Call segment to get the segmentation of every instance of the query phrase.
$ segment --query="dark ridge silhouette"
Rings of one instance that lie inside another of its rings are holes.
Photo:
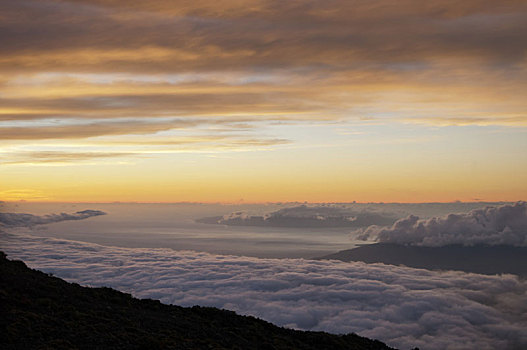
[[[323,332],[306,332],[283,328],[253,317],[241,316],[231,311],[197,306],[190,308],[162,304],[155,300],[134,298],[130,295],[108,288],[91,288],[69,283],[42,272],[30,269],[22,261],[9,261],[4,253],[0,252],[0,349],[14,349],[322,349],[385,350],[392,349],[381,342],[362,337],[355,334],[335,335]]]
[[[360,261],[368,263],[382,263],[394,265],[404,265],[410,267],[434,270],[456,270],[490,275],[507,273],[527,277],[527,247],[520,247],[500,245],[496,246],[482,245],[471,246],[453,245],[438,247],[428,247],[380,243],[365,245],[353,249],[341,251],[336,253],[317,258],[315,259],[329,259],[345,261]]]

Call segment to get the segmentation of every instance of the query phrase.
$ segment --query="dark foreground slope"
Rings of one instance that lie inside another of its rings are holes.
[[[226,349],[391,349],[382,343],[352,334],[340,336],[321,332],[304,332],[281,328],[255,318],[236,315],[234,312],[204,307],[184,308],[165,304],[152,300],[140,300],[110,288],[90,288],[72,284],[38,271],[29,269],[22,261],[10,261],[0,251],[0,349]]]
[[[416,268],[423,268],[433,270],[456,270],[484,274],[502,274],[506,273],[515,274],[527,278],[527,247],[499,246],[469,246],[453,245],[438,247],[424,247],[379,243],[377,244],[365,245],[354,249],[346,250],[322,257],[317,259],[331,259],[345,261],[362,261],[368,263],[382,263],[396,265],[403,265]]]

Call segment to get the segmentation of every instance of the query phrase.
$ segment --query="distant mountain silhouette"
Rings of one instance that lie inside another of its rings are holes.
[[[2,313],[0,320],[0,349],[14,349],[322,349],[387,350],[392,349],[379,341],[371,340],[354,334],[336,335],[320,332],[306,332],[282,328],[253,317],[240,316],[231,311],[199,306],[188,308],[162,304],[158,301],[148,299],[140,300],[129,295],[109,288],[89,288],[69,283],[39,271],[29,269],[22,261],[11,261],[0,251],[0,309]]]
[[[518,247],[501,245],[495,246],[483,245],[471,246],[453,245],[438,247],[428,247],[378,243],[379,244],[364,245],[353,249],[341,251],[336,253],[317,258],[318,259],[331,259],[345,261],[362,261],[368,263],[382,263],[434,270],[455,270],[485,274],[502,274],[506,273],[515,274],[527,278],[527,247]]]

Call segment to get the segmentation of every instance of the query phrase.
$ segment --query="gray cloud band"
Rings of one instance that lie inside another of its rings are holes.
[[[97,210],[84,210],[69,214],[65,213],[44,215],[45,216],[40,216],[22,213],[0,213],[0,227],[29,227],[37,225],[47,224],[72,220],[82,220],[90,217],[104,215],[107,213]]]

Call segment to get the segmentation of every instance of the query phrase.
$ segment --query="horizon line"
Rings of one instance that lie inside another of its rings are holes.
[[[115,204],[187,204],[192,205],[203,204],[214,205],[212,204],[223,205],[265,205],[298,204],[379,204],[458,204],[463,203],[467,204],[476,203],[508,203],[523,202],[526,200],[481,200],[463,201],[459,200],[451,201],[433,201],[413,202],[395,201],[391,202],[377,201],[348,201],[344,202],[338,201],[329,201],[325,202],[315,201],[261,201],[263,202],[225,201],[170,201],[52,201],[26,200],[22,199],[20,200],[0,200],[0,203],[24,203],[47,204]]]

